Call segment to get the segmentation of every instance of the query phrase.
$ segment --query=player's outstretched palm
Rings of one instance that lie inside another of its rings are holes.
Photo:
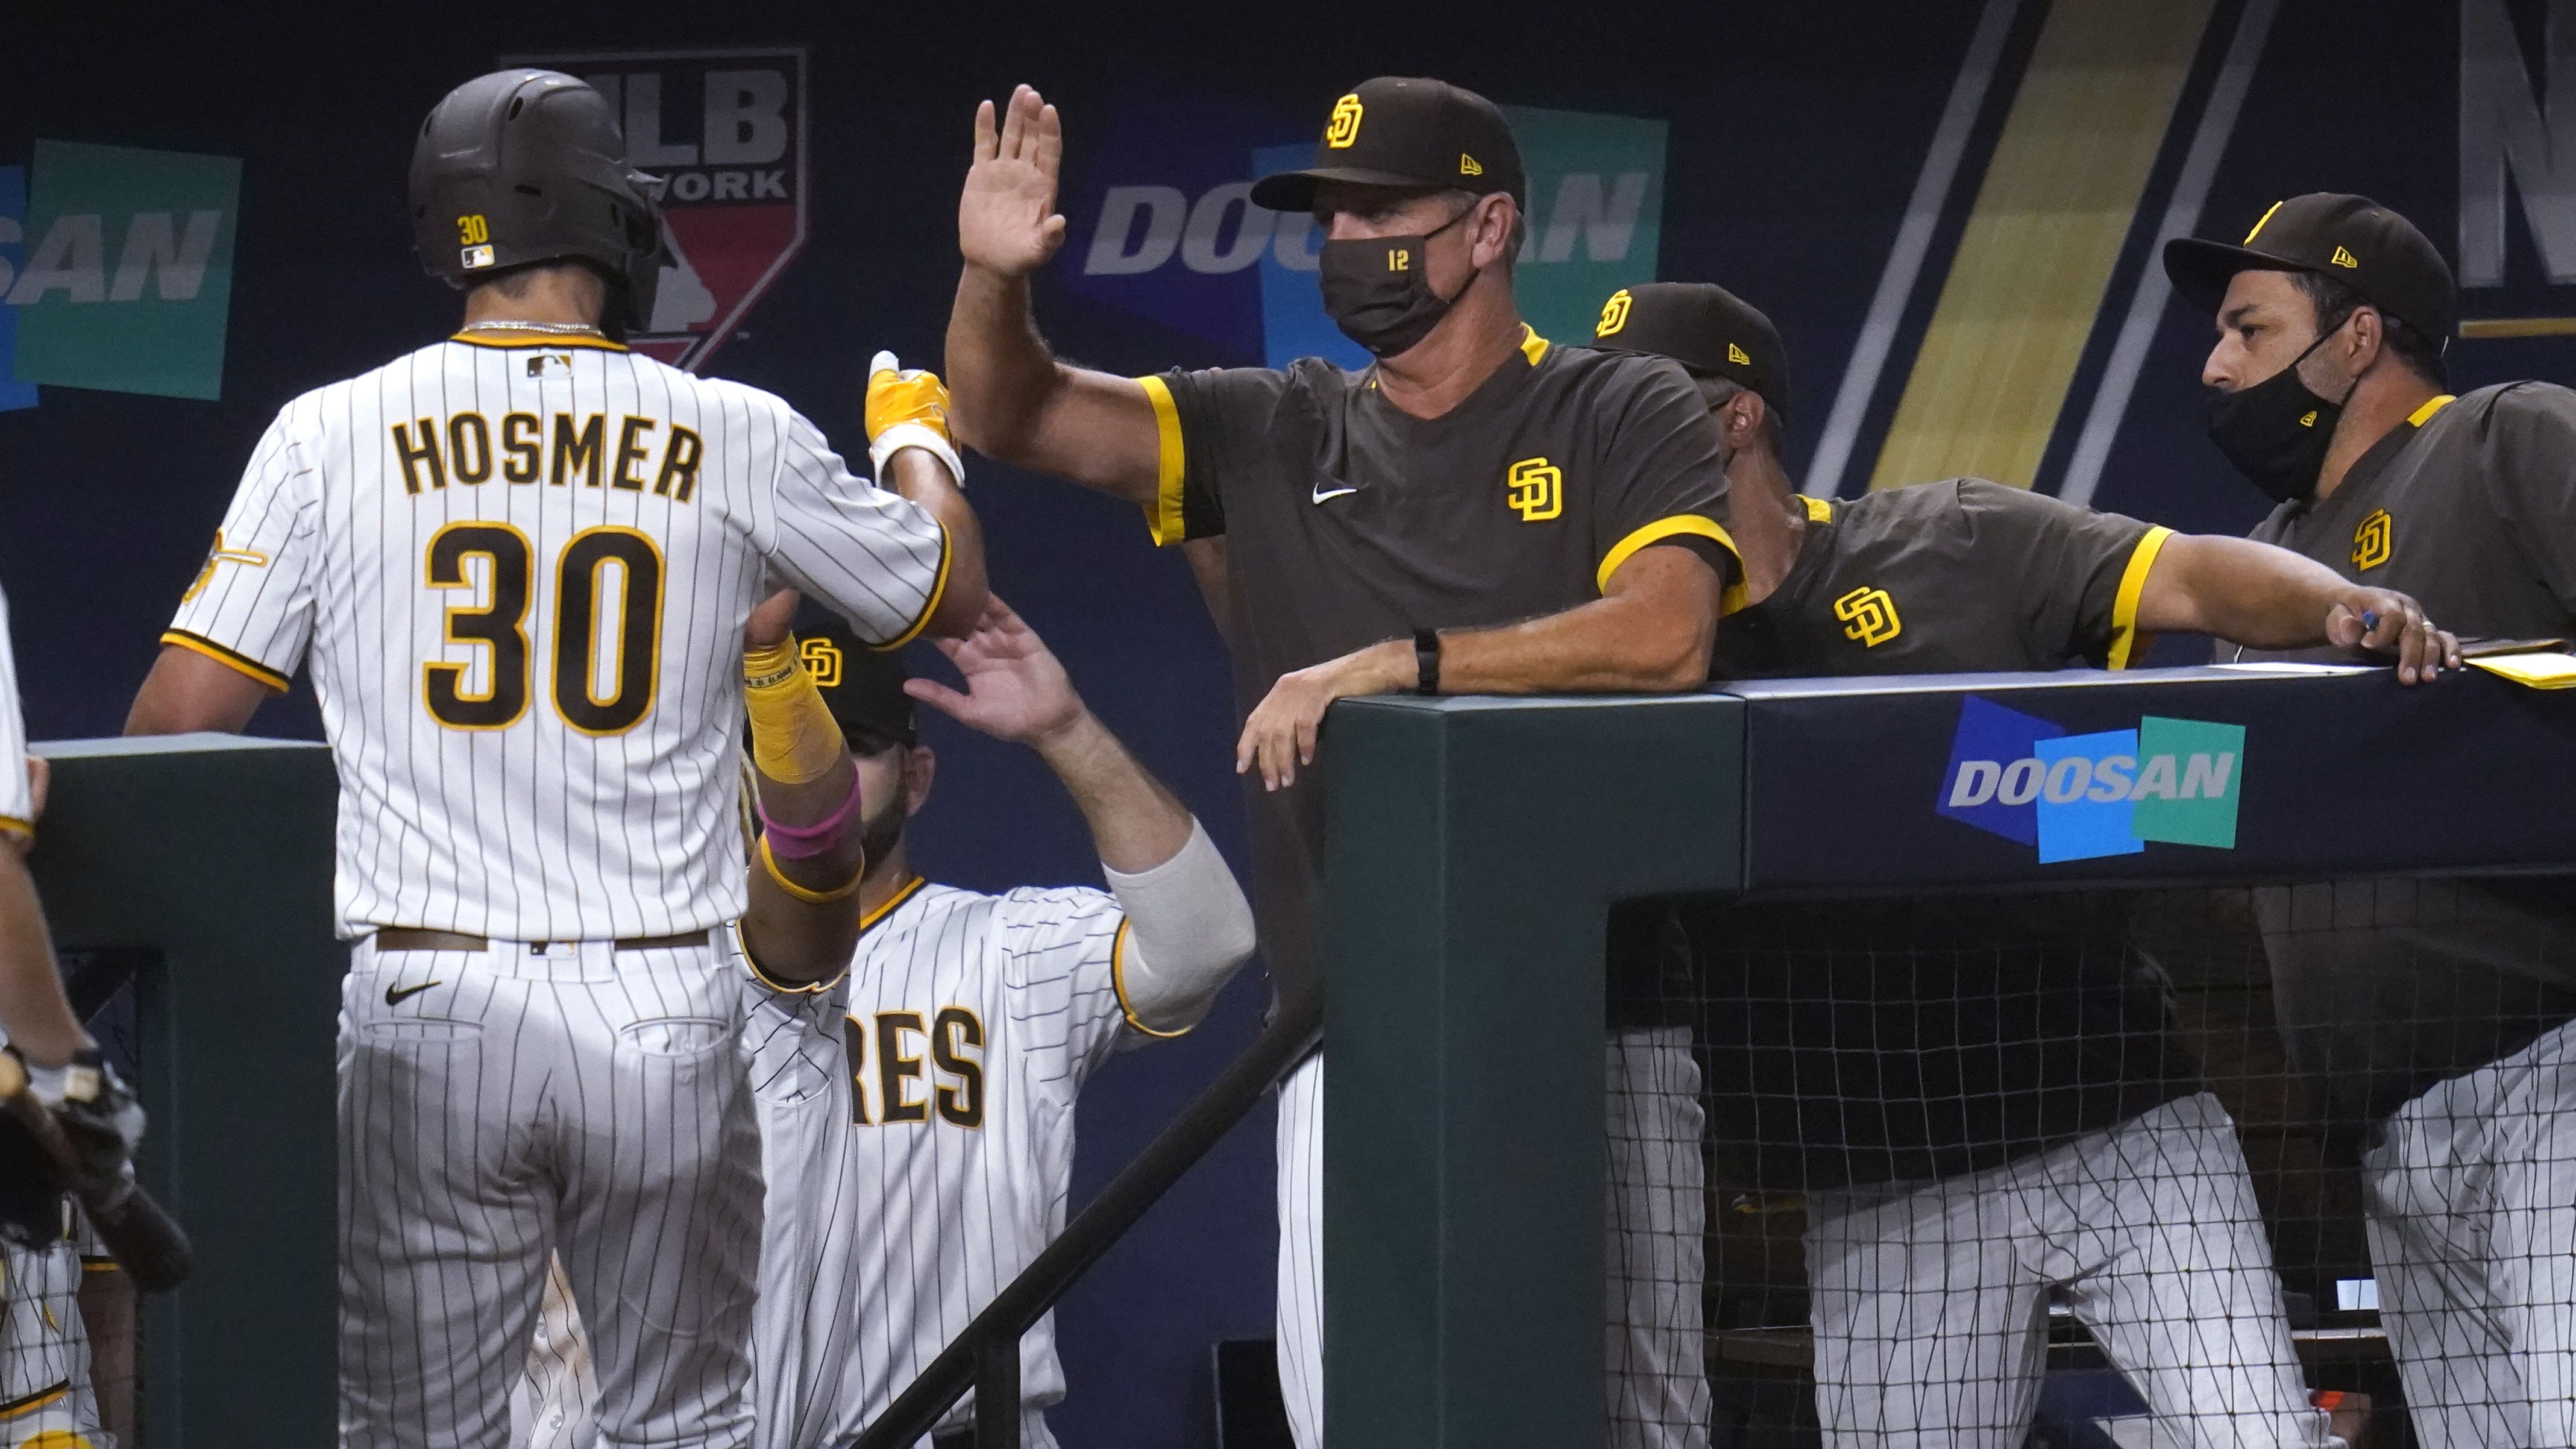
[[[1068,223],[1055,209],[1061,154],[1061,131],[1057,113],[1028,85],[1017,87],[997,122],[993,102],[981,102],[976,113],[974,158],[962,192],[959,217],[961,250],[967,263],[1009,276],[1025,276],[1049,259],[1062,243]]]
[[[963,639],[934,641],[963,677],[968,688],[962,692],[931,680],[915,678],[905,682],[906,693],[978,731],[1004,740],[1033,745],[1081,720],[1084,709],[1063,668],[1034,631],[998,596],[993,596],[972,633]]]

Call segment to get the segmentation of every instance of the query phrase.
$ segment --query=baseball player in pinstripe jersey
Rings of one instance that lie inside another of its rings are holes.
[[[102,1432],[88,1376],[89,1352],[77,1299],[84,1271],[85,1225],[44,1169],[32,1138],[0,1113],[0,1449],[114,1449],[114,1440]],[[43,769],[27,755],[4,597],[0,597],[0,1047],[24,1058],[32,1086],[76,1138],[121,1165],[141,1133],[142,1113],[102,1061],[63,991],[40,906],[24,860],[42,805]]]
[[[631,170],[607,102],[571,76],[517,69],[469,81],[433,110],[415,148],[411,182],[417,245],[430,271],[469,292],[456,336],[290,402],[263,439],[129,719],[129,733],[237,728],[308,659],[341,780],[337,913],[354,946],[339,1038],[343,1445],[500,1446],[551,1250],[596,1326],[602,1439],[612,1444],[741,1446],[750,1436],[746,1339],[760,1205],[756,1131],[737,1041],[739,978],[720,927],[744,913],[747,879],[734,844],[743,629],[758,601],[785,585],[826,603],[872,646],[967,628],[984,605],[980,541],[937,416],[887,430],[878,487],[851,475],[815,428],[769,393],[679,372],[626,351],[615,335],[645,315],[666,256],[653,181]]]
[[[836,1449],[862,1431],[1063,1227],[1072,1162],[1075,1100],[1086,1078],[1120,1048],[1188,1031],[1254,946],[1250,905],[1203,829],[1087,709],[1038,635],[996,599],[973,636],[940,646],[965,677],[966,691],[904,677],[892,656],[866,654],[846,631],[827,625],[804,641],[869,798],[863,930],[854,958],[817,973],[757,962],[746,1024],[769,1186],[754,1346],[759,1443],[766,1449]],[[913,734],[912,699],[923,700],[986,734],[1030,745],[1048,762],[1086,817],[1110,888],[1020,888],[994,896],[925,882],[907,857],[904,820],[927,800],[935,759]],[[1066,1392],[1048,1318],[1022,1341],[1023,1444],[1053,1445],[1042,1410]],[[581,1446],[577,1355],[537,1357],[531,1372],[554,1407],[534,1414],[534,1446]],[[960,1403],[931,1442],[966,1437],[970,1406]]]

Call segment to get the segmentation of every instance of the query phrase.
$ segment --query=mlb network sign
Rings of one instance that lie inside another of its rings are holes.
[[[1078,191],[1071,238],[1060,261],[1074,290],[1105,305],[1226,347],[1244,359],[1275,366],[1312,354],[1355,368],[1369,361],[1323,314],[1316,274],[1321,233],[1311,217],[1254,207],[1249,194],[1256,176],[1312,164],[1315,133],[1217,102],[1134,104],[1113,117],[1084,191]],[[1514,273],[1521,313],[1542,336],[1565,342],[1587,341],[1607,296],[1622,287],[1654,279],[1658,262],[1667,125],[1659,120],[1507,106],[1530,183],[1527,238]]]
[[[2035,847],[2041,863],[2141,853],[2149,841],[2226,849],[2235,847],[2245,732],[2239,725],[2147,716],[2135,728],[2071,736],[2059,725],[1971,696],[1963,700],[1937,811],[1970,826]]]

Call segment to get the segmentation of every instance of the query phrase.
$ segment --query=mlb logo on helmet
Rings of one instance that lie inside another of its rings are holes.
[[[1971,695],[1963,699],[1948,766],[1935,807],[1938,813],[1989,833],[2034,846],[2042,863],[2140,853],[2149,841],[2232,849],[2235,843],[2245,735],[2244,726],[2149,716],[2137,728],[2071,736],[2060,726]]]
[[[580,78],[602,94],[620,119],[630,165],[661,180],[665,238],[672,257],[661,273],[651,316],[629,341],[635,350],[691,371],[701,368],[802,248],[807,236],[807,94],[805,50],[799,47],[508,57],[501,64],[556,69]]]

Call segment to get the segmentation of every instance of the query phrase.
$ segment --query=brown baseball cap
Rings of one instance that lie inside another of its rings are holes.
[[[1729,379],[1760,395],[1771,410],[1785,419],[1789,411],[1789,381],[1784,345],[1768,317],[1723,287],[1706,283],[1647,283],[1615,292],[1604,306],[1591,345],[1598,350],[1631,352],[1672,358],[1696,375]]]
[[[1383,186],[1457,188],[1480,194],[1507,192],[1526,212],[1527,184],[1520,150],[1502,110],[1483,96],[1435,78],[1380,77],[1365,81],[1335,102],[1311,167],[1266,176],[1257,181],[1250,196],[1259,206],[1282,211],[1309,211],[1319,183],[1336,182]]]
[[[2458,324],[2458,291],[2452,272],[2431,240],[2403,216],[2360,195],[2312,192],[2273,203],[2239,245],[2194,238],[2176,238],[2166,243],[2162,260],[2176,291],[2197,306],[2214,313],[2235,276],[2246,270],[2298,271],[2329,277],[2349,285],[2380,311],[2407,324],[2437,348],[2444,347]]]
[[[869,754],[891,742],[909,746],[918,743],[914,702],[902,687],[909,674],[898,651],[879,650],[862,641],[837,614],[809,600],[799,606],[794,629],[805,664],[826,705],[852,749]]]

